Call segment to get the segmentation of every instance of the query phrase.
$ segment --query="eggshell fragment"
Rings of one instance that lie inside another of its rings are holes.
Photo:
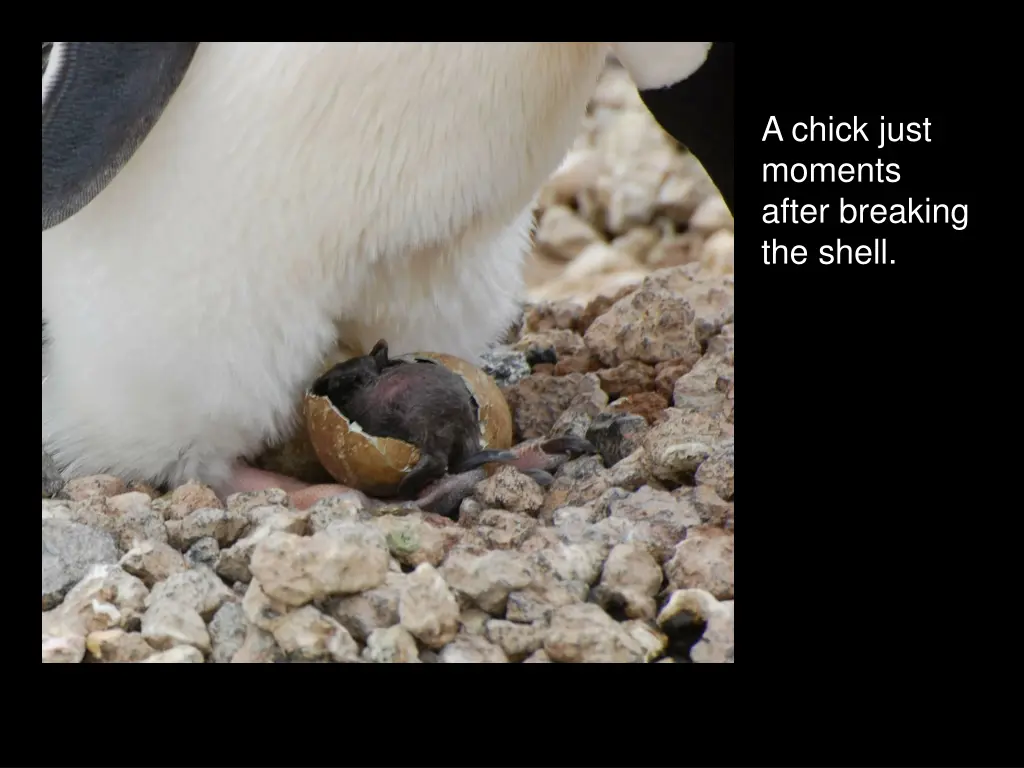
[[[307,432],[317,457],[323,466],[338,482],[374,496],[387,497],[395,494],[402,479],[420,460],[420,451],[414,446],[401,440],[370,435],[339,411],[327,397],[307,392],[304,401],[304,408]],[[494,381],[477,367],[458,357],[437,353],[414,353],[395,358],[408,361],[428,361],[444,365],[463,379],[478,405],[482,448],[507,450],[512,444],[512,416],[503,394]]]
[[[393,495],[405,474],[415,466],[420,458],[419,449],[399,439],[377,437],[365,432],[355,423],[350,422],[325,396],[318,396],[308,393],[305,402],[305,413],[308,432],[316,455],[327,471],[340,483],[375,496]]]

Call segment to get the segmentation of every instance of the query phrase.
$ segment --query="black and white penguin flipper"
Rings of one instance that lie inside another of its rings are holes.
[[[687,78],[666,85],[663,81],[644,80],[642,74],[632,74],[638,85],[640,96],[649,110],[665,131],[686,148],[699,160],[721,194],[730,211],[734,211],[734,91],[735,71],[734,66],[735,44],[731,42],[715,42],[710,45],[705,62]]]
[[[195,42],[43,42],[42,109],[42,230],[46,230],[78,212],[107,186],[145,139],[184,77],[199,43]]]

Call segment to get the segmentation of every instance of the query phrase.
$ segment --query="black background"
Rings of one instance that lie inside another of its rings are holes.
[[[734,208],[740,398],[736,457],[741,521],[737,562],[739,663],[749,667],[733,677],[734,765],[974,765],[1006,763],[996,699],[978,689],[997,690],[1015,662],[1005,621],[1015,615],[1001,590],[1020,581],[1015,529],[1021,506],[1013,483],[1018,439],[1008,417],[1015,387],[1015,274],[1019,140],[1014,120],[1020,88],[1002,43],[964,38],[838,40],[826,37],[736,41],[734,62],[724,59],[671,102],[667,95],[653,102],[663,126],[699,155]],[[968,205],[968,227],[958,232],[950,224],[838,225],[838,198],[857,203],[934,202]],[[764,162],[875,162],[899,164],[899,183],[762,183]],[[852,121],[854,114],[868,123],[868,142],[795,143],[790,126],[811,117]],[[854,245],[885,237],[890,265],[820,265],[817,245],[839,239]],[[764,206],[789,196],[801,203],[830,203],[825,225],[766,225],[761,219]],[[710,130],[693,130],[694,115],[735,99],[735,177],[716,140],[730,131],[709,118]],[[877,150],[878,117],[890,122],[931,120],[931,142],[889,144]],[[765,265],[761,245],[771,239],[808,245],[809,260],[802,266]],[[761,139],[773,114],[786,140]],[[721,76],[735,66],[734,94]]]
[[[992,213],[995,197],[1016,203],[1019,165],[1015,125],[1019,86],[999,43],[964,38],[815,40],[763,38],[735,43],[735,217],[740,406],[737,455],[739,498],[739,669],[716,671],[681,665],[635,670],[560,668],[499,681],[501,672],[430,670],[390,672],[375,666],[292,666],[277,686],[230,670],[232,695],[222,700],[208,671],[192,686],[179,675],[146,685],[129,667],[88,682],[90,664],[20,687],[7,723],[16,764],[295,764],[456,764],[561,765],[989,765],[1015,762],[1002,745],[1019,693],[1013,678],[1019,636],[1004,626],[1016,616],[1019,592],[1002,599],[999,592],[1020,582],[1020,561],[1010,527],[1021,513],[1014,484],[999,465],[1019,455],[1008,403],[1015,393],[1013,325],[1012,266],[1017,259],[1016,219]],[[836,205],[839,197],[885,203],[909,196],[969,206],[969,225],[963,233],[941,224],[877,227],[768,226],[761,223],[762,207],[786,196]],[[867,120],[932,120],[932,142],[889,146],[760,141],[771,114],[787,134],[792,121],[855,115]],[[765,267],[760,245],[773,237],[810,245],[839,236],[852,243],[885,236],[894,265]],[[898,162],[903,178],[899,184],[763,185],[763,162],[873,161]],[[34,313],[14,310],[11,337],[8,362],[35,359]],[[26,582],[34,571],[34,499],[24,499],[24,545],[9,540],[10,563],[22,552]],[[7,658],[31,659],[36,641],[25,622],[11,620],[7,637],[25,639]],[[28,178],[32,153],[11,152],[8,173]],[[35,147],[30,122],[12,117],[7,128]],[[34,476],[37,455],[26,440],[21,471]],[[9,226],[36,220],[25,198],[23,217],[10,210]],[[20,746],[15,739],[40,729],[54,737]],[[34,398],[35,368],[27,365],[25,401]],[[418,683],[410,701],[408,674],[438,678]],[[502,690],[522,694],[510,713]]]

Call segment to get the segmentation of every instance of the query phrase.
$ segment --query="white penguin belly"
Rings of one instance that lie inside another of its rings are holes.
[[[43,442],[69,475],[110,470],[129,478],[175,483],[194,478],[223,487],[235,458],[250,456],[292,427],[298,397],[341,331],[342,341],[358,353],[383,336],[396,354],[418,348],[474,356],[514,318],[528,233],[530,198],[569,148],[603,63],[605,46],[597,43],[203,43],[181,87],[143,145],[109,186],[81,212],[42,235],[43,311],[50,342],[44,354]]]

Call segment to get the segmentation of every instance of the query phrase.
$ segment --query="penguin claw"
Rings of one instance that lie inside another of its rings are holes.
[[[554,476],[548,472],[540,469],[528,469],[522,472],[534,480],[543,488],[548,488],[554,481]]]
[[[485,464],[494,462],[501,463],[511,463],[515,461],[520,457],[515,452],[510,450],[483,450],[469,457],[460,464],[457,471],[460,473],[475,469]]]
[[[584,439],[569,435],[547,439],[540,446],[541,450],[548,454],[568,454],[574,458],[581,455],[592,455],[598,452],[594,445]]]
[[[572,436],[563,436],[522,444],[513,450],[517,455],[516,461],[509,463],[528,475],[534,469],[549,475],[568,460],[583,455],[596,454],[597,450],[593,445],[584,439]]]

